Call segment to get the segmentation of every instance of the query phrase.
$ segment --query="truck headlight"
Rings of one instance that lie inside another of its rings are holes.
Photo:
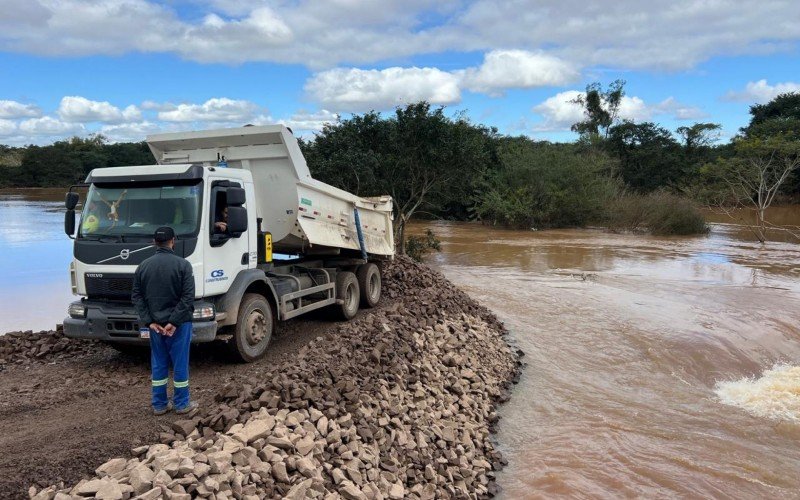
[[[86,312],[87,310],[85,305],[81,303],[71,303],[68,308],[68,313],[70,317],[78,319],[82,319],[86,317]]]
[[[209,305],[195,308],[193,315],[193,320],[210,320],[214,319],[215,315],[215,310],[213,306]]]

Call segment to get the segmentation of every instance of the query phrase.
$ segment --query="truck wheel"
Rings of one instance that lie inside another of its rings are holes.
[[[377,305],[381,296],[381,279],[379,267],[373,263],[368,263],[358,267],[357,273],[357,277],[360,290],[361,306],[371,308]]]
[[[359,307],[360,294],[358,281],[354,273],[345,271],[346,272],[339,272],[336,277],[336,298],[343,301],[337,308],[338,315],[345,320],[350,320],[357,314]]]
[[[274,328],[274,315],[270,304],[261,294],[249,293],[244,295],[240,306],[236,324],[233,329],[233,339],[228,344],[232,354],[242,362],[252,362],[263,356],[271,339]]]

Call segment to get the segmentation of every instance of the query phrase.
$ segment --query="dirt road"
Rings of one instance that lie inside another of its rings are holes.
[[[0,375],[0,498],[22,497],[31,484],[47,485],[64,481],[70,483],[91,472],[108,457],[128,455],[131,447],[156,441],[162,425],[167,426],[178,417],[174,413],[154,418],[149,409],[149,363],[147,359],[124,355],[107,346],[98,345],[88,354],[62,361],[34,361],[29,364],[8,366]],[[228,382],[257,377],[317,336],[323,335],[338,323],[321,315],[308,319],[300,319],[280,325],[280,335],[274,338],[267,357],[254,364],[233,364],[218,354],[212,346],[200,346],[192,351],[191,376],[193,397],[203,405],[211,405],[215,394]],[[380,307],[390,305],[390,300],[384,300]]]

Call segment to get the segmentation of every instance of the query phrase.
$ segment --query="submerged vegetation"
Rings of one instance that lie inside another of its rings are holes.
[[[437,238],[432,230],[428,228],[423,236],[410,236],[406,243],[406,251],[407,255],[416,261],[421,262],[425,256],[431,252],[437,252],[441,251],[441,241]]]
[[[656,235],[688,235],[704,233],[708,230],[703,216],[696,204],[687,198],[665,191],[660,191],[647,194],[628,194],[615,198],[608,207],[606,225],[612,230],[636,232],[645,230]]]
[[[498,134],[497,129],[471,122],[464,114],[446,115],[443,108],[421,102],[407,105],[385,115],[374,111],[331,122],[311,138],[299,141],[314,178],[363,196],[387,194],[394,196],[396,211],[396,239],[401,253],[423,251],[433,239],[412,240],[407,249],[406,226],[410,218],[435,218],[451,220],[476,220],[493,225],[522,228],[546,228],[602,225],[618,231],[646,231],[655,234],[700,234],[707,231],[699,206],[749,207],[757,214],[754,234],[763,234],[769,224],[762,219],[765,209],[776,200],[795,200],[800,194],[800,93],[782,94],[769,103],[751,106],[751,121],[728,143],[720,144],[718,123],[697,123],[677,128],[674,133],[655,123],[620,120],[618,111],[625,93],[623,81],[612,82],[604,91],[600,84],[590,84],[580,98],[572,101],[584,108],[584,120],[571,127],[581,135],[574,143],[554,143]],[[153,163],[152,157],[145,143],[108,144],[100,135],[84,139],[76,138],[46,146],[0,147],[0,187],[35,186],[64,186],[82,180],[92,168]]]

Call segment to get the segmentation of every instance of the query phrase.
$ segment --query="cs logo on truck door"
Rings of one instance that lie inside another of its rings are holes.
[[[212,270],[210,274],[210,278],[206,279],[205,282],[208,283],[223,281],[228,280],[228,277],[224,275],[224,271],[221,269],[216,270]]]

